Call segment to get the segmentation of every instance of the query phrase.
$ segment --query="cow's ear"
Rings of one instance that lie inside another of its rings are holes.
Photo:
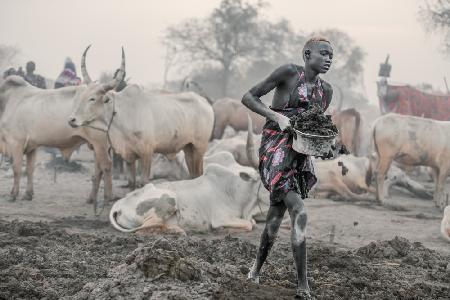
[[[239,174],[240,178],[244,180],[244,181],[248,181],[252,180],[252,178],[248,173],[244,172],[240,172]]]

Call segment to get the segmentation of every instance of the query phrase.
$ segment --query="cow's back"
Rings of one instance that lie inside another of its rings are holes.
[[[128,135],[136,135],[141,142],[151,144],[155,147],[155,151],[163,153],[174,153],[180,150],[185,144],[197,141],[207,143],[211,135],[214,119],[213,111],[206,99],[192,92],[165,94],[153,93],[131,86],[132,90],[128,88],[122,93],[117,94],[115,101],[117,116],[114,118],[113,125],[118,127]]]
[[[73,105],[73,100],[78,89],[82,89],[82,87],[71,87],[54,90],[44,90],[33,87],[27,84],[8,91],[3,96],[7,95],[8,100],[0,120],[0,124],[4,137],[9,140],[26,141],[26,147],[30,149],[41,145],[58,147],[63,148],[70,148],[76,143],[80,142],[80,138],[75,135],[75,130],[68,125],[67,120]]]

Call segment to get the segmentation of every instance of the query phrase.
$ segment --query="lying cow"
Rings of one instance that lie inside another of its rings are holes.
[[[374,124],[373,131],[373,139],[378,158],[378,162],[376,170],[377,188],[377,199],[382,205],[384,202],[384,178],[391,164],[394,160],[403,164],[416,166],[421,165],[428,166],[434,169],[436,181],[434,199],[437,206],[443,209],[445,205],[444,189],[445,181],[450,171],[450,121],[438,121],[416,117],[393,114],[387,114],[377,119]]]
[[[143,185],[148,183],[151,169],[151,161],[153,153],[172,154],[184,150],[187,166],[192,177],[199,177],[203,171],[203,156],[206,151],[213,127],[214,113],[206,99],[192,92],[165,94],[153,93],[134,85],[129,85],[122,92],[117,93],[101,84],[92,82],[85,69],[83,73],[84,80],[90,83],[86,91],[79,97],[68,121],[70,125],[76,128],[80,126],[96,128],[106,133],[113,149],[127,162],[130,170],[132,185],[135,186],[135,162],[140,158],[141,166],[141,177]],[[121,73],[125,73],[125,63],[122,64]]]
[[[373,177],[373,163],[368,157],[356,157],[352,155],[343,155],[335,159],[326,161],[314,160],[318,182],[315,188],[316,197],[334,197],[343,198],[351,200],[369,200],[372,194],[376,194],[376,189],[370,185]],[[403,188],[417,197],[423,199],[433,199],[432,193],[428,190],[423,185],[407,176],[401,169],[393,164],[385,177],[386,183],[384,187],[384,196],[388,198],[391,187],[395,186]]]
[[[258,202],[268,203],[269,193],[260,186],[259,176],[256,170],[249,167],[240,166],[229,153],[223,152],[210,157],[210,160],[219,162],[224,165],[210,162],[206,168],[203,175],[195,179],[155,184],[148,184],[143,188],[127,194],[125,198],[118,200],[113,206],[110,212],[110,221],[114,228],[122,232],[147,231],[183,233],[188,230],[207,230],[221,228],[230,228],[248,231],[252,229],[254,223],[253,216],[259,212]]]
[[[445,239],[450,242],[450,205],[444,209],[444,215],[441,224],[441,233],[444,238]]]
[[[341,198],[356,200],[368,200],[369,194],[367,193],[373,193],[376,191],[370,186],[372,174],[371,164],[368,158],[362,157],[356,157],[352,155],[344,155],[332,160],[324,160],[324,161],[316,159],[314,162],[315,170],[318,182],[314,189],[315,196],[329,198],[327,197],[337,196]]]

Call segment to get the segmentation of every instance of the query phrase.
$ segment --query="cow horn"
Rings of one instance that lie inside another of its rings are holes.
[[[114,89],[123,81],[126,75],[125,68],[125,55],[123,47],[122,48],[122,56],[121,65],[119,70],[114,78],[108,83],[104,85],[104,88],[106,91]]]
[[[87,51],[88,51],[91,46],[90,44],[85,50],[82,56],[81,63],[81,69],[83,80],[86,84],[88,84],[92,82],[92,81],[87,71],[85,62],[86,58]]]
[[[254,136],[253,131],[252,120],[249,114],[247,114],[248,118],[248,131],[246,149],[248,159],[251,165],[256,169],[258,169],[259,165],[259,161],[255,154],[255,147]]]

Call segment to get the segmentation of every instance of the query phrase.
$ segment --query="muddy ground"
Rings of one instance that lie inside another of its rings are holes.
[[[253,260],[262,225],[251,232],[241,233],[223,231],[204,234],[192,234],[187,237],[127,235],[114,231],[109,225],[106,210],[99,218],[93,215],[92,207],[84,203],[89,192],[92,163],[90,155],[83,151],[74,157],[85,169],[74,173],[58,171],[55,182],[54,170],[40,162],[36,168],[35,197],[31,202],[18,200],[14,203],[5,202],[12,184],[10,170],[0,170],[0,299],[212,299],[291,299],[295,291],[295,278],[289,241],[289,230],[281,229],[279,238],[264,268],[260,286],[245,281],[245,275]],[[318,299],[450,299],[450,245],[439,237],[440,213],[431,201],[415,199],[403,191],[396,190],[386,206],[382,207],[370,202],[353,203],[323,199],[310,199],[305,202],[309,213],[308,242],[309,279],[313,296]],[[114,180],[114,192],[116,196],[123,196],[127,191],[118,187],[124,181]],[[335,227],[334,242],[330,242],[330,229]],[[25,186],[24,179],[21,188],[23,194]],[[41,153],[40,160],[47,158]]]

